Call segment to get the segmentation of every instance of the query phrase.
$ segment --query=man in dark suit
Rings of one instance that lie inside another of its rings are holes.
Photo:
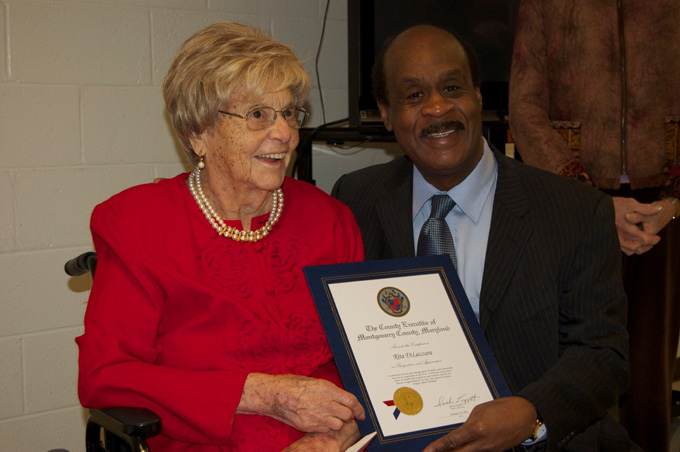
[[[473,52],[447,31],[431,26],[417,26],[400,33],[377,59],[374,71],[374,87],[382,118],[388,130],[392,130],[406,155],[389,163],[366,168],[339,178],[332,193],[351,208],[362,230],[367,260],[414,256],[421,227],[430,215],[432,194],[448,194],[457,204],[445,218],[452,233],[459,276],[513,395],[477,406],[464,425],[427,447],[426,452],[457,450],[506,450],[524,443],[532,450],[611,451],[632,450],[626,431],[605,414],[628,385],[627,338],[625,323],[626,300],[621,281],[619,246],[615,229],[612,199],[584,184],[531,168],[490,149],[482,136],[480,74]]]

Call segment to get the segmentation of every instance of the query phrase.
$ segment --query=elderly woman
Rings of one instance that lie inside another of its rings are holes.
[[[298,132],[309,115],[302,107],[310,90],[310,79],[291,48],[275,41],[261,31],[241,24],[219,23],[202,30],[186,41],[172,64],[162,87],[171,120],[190,160],[196,164],[196,171],[159,182],[130,188],[94,208],[91,226],[99,262],[85,318],[85,334],[77,339],[80,350],[79,396],[84,407],[139,406],[155,410],[163,419],[163,434],[149,441],[152,451],[220,451],[343,450],[359,438],[354,418],[364,418],[364,410],[353,395],[339,388],[340,381],[302,271],[303,266],[358,261],[364,257],[359,230],[348,208],[311,185],[284,176],[299,139]]]

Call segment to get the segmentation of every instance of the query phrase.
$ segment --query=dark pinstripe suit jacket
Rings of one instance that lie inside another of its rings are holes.
[[[621,279],[621,255],[615,228],[613,203],[609,197],[581,183],[533,168],[495,152],[498,163],[498,177],[480,299],[480,323],[512,392],[534,402],[548,428],[548,450],[558,450],[570,442],[566,450],[628,450],[624,448],[604,449],[603,435],[614,441],[627,437],[625,430],[603,415],[628,385],[627,336],[625,327],[626,301]],[[392,162],[362,169],[341,177],[334,186],[332,194],[351,208],[362,232],[367,260],[414,256],[411,210],[413,165],[405,156]]]

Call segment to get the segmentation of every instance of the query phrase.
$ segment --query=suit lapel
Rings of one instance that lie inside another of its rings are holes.
[[[516,168],[508,158],[496,152],[498,163],[498,177],[486,255],[480,298],[480,323],[484,330],[493,312],[502,298],[523,252],[526,243],[532,233],[523,218],[529,212],[530,204],[521,183],[520,177]]]
[[[385,234],[388,246],[393,252],[393,257],[410,257],[415,255],[411,213],[412,195],[413,164],[407,158],[402,157],[391,171],[386,172],[384,183],[384,193],[377,202],[376,206],[379,222]]]

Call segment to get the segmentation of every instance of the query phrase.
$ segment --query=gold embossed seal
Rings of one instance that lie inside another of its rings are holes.
[[[407,387],[401,387],[395,391],[393,398],[394,404],[399,410],[401,412],[407,415],[416,415],[423,409],[423,401],[421,395],[414,389]]]

